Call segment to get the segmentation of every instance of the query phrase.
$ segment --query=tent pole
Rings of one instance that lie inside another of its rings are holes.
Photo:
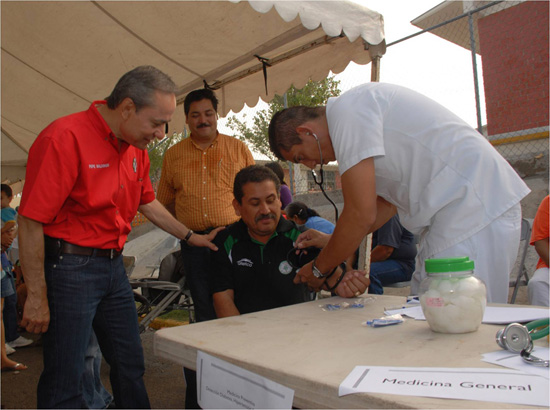
[[[380,61],[381,57],[379,56],[375,56],[372,58],[371,65],[371,82],[379,82],[380,78]]]
[[[370,255],[372,243],[372,234],[367,234],[363,239],[359,247],[358,269],[364,271],[369,278],[370,268]],[[379,82],[380,78],[380,63],[381,55],[371,55],[371,82]]]
[[[289,170],[289,179],[291,192],[293,197],[297,194],[296,181],[294,169],[294,165],[291,161],[287,161],[287,165]],[[283,96],[283,106],[285,109],[288,108],[288,97],[286,91]]]

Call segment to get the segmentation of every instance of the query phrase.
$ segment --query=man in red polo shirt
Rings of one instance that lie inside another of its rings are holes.
[[[29,153],[25,186],[19,211],[20,258],[28,290],[22,323],[29,332],[43,333],[44,367],[38,386],[38,408],[80,408],[82,404],[81,380],[84,369],[84,358],[93,327],[104,356],[111,367],[111,382],[116,408],[149,408],[150,404],[143,380],[144,361],[133,295],[123,265],[121,253],[131,227],[131,222],[138,209],[156,225],[192,245],[217,249],[210,241],[217,231],[208,236],[197,235],[180,223],[156,200],[149,176],[149,160],[145,147],[156,138],[163,138],[166,124],[170,121],[176,106],[175,85],[167,75],[152,66],[141,66],[123,75],[106,101],[94,101],[88,110],[58,119],[43,130],[34,143]]]

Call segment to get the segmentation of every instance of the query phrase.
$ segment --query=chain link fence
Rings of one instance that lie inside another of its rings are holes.
[[[511,164],[522,177],[548,172],[549,102],[548,98],[549,80],[548,26],[549,3],[537,1],[453,1],[443,3],[412,21],[413,25],[423,29],[421,33],[428,32],[456,45],[470,53],[471,79],[475,95],[476,127]],[[416,34],[398,42],[414,48]],[[398,43],[388,44],[388,53]],[[429,81],[439,81],[439,77],[434,77]],[[425,63],[430,66],[430,61],[426,56]]]

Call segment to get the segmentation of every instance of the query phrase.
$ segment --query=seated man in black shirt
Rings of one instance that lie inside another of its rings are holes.
[[[383,294],[383,287],[397,282],[410,281],[415,269],[415,259],[417,252],[413,234],[404,228],[400,223],[397,213],[387,222],[383,226],[373,233],[372,242],[370,273],[371,282],[369,289],[369,294]]]
[[[297,226],[294,222],[281,218],[280,185],[278,177],[269,169],[262,166],[254,165],[243,169],[235,176],[233,206],[241,219],[216,235],[215,242],[219,250],[213,254],[211,274],[211,287],[215,309],[218,318],[254,312],[309,301],[310,294],[305,284],[294,285],[293,280],[297,270],[294,249],[296,239],[304,229]],[[345,274],[339,266],[325,281],[323,288],[334,291],[341,297],[353,297],[363,293],[369,285],[369,279],[364,277],[364,273],[359,271],[350,271]]]

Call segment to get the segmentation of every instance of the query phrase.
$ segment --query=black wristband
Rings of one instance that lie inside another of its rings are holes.
[[[183,241],[187,242],[190,238],[194,232],[193,232],[190,228],[186,236],[185,237],[184,239],[183,237]]]
[[[342,269],[342,272],[340,276],[337,280],[334,286],[330,287],[328,283],[325,281],[327,288],[326,290],[331,292],[335,290],[341,282],[346,273],[346,266],[347,265],[344,264],[340,265]]]
[[[324,276],[324,280],[325,284],[326,282],[329,278],[333,276],[336,271],[338,267],[338,265],[326,276]]]

